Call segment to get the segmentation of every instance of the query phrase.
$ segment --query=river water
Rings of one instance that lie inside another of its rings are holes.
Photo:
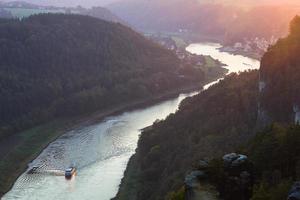
[[[187,97],[197,94],[199,91],[186,94],[181,94],[176,98],[164,101],[155,105],[114,116],[108,117],[100,123],[78,128],[65,134],[52,143],[31,163],[29,163],[29,167],[36,166],[40,167],[38,174],[22,174],[15,183],[13,187],[2,199],[7,200],[19,199],[28,200],[108,200],[115,196],[129,158],[134,154],[141,129],[150,125],[157,119],[164,119],[170,114],[176,111],[181,101]],[[207,55],[219,60],[226,65],[230,72],[234,72],[243,71],[249,69],[257,69],[260,61],[237,55],[232,55],[228,53],[219,51],[220,44],[210,43],[199,43],[188,46],[187,50],[192,53]],[[77,175],[70,180],[65,180],[63,170],[71,165],[75,165],[78,170]],[[207,88],[215,82],[204,87]]]

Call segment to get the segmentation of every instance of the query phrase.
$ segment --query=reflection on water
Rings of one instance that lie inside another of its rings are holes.
[[[246,70],[259,69],[260,65],[260,61],[247,57],[240,55],[234,55],[226,52],[222,52],[218,49],[222,47],[220,44],[216,43],[195,43],[190,45],[185,49],[188,51],[195,54],[199,55],[203,55],[210,56],[215,59],[226,65],[227,66],[223,66],[228,69],[228,74],[235,72],[235,73],[242,72]],[[224,78],[221,78],[208,84],[204,86],[204,90],[208,89],[211,86],[217,83]]]
[[[258,69],[260,65],[260,63],[258,60],[239,55],[235,55],[225,52],[220,52],[219,48],[223,47],[219,44],[215,43],[196,43],[189,45],[186,49],[186,50],[192,53],[200,55],[208,55],[215,59],[216,59],[227,65],[226,69],[229,69],[229,73],[233,72],[237,72],[244,71],[250,69]]]
[[[168,115],[177,109],[179,104],[185,97],[196,94],[197,93],[191,93],[186,95],[181,95],[177,98],[147,108],[125,113],[121,115],[105,119],[102,123],[80,128],[67,133],[48,146],[29,166],[39,166],[41,172],[49,172],[55,170],[63,170],[72,165],[76,166],[78,173],[71,181],[66,180],[62,175],[46,173],[28,174],[24,173],[17,181],[12,190],[3,199],[64,199],[88,199],[99,199],[103,200],[112,198],[116,193],[121,179],[127,163],[131,155],[133,154],[136,147],[139,133],[141,129],[152,124],[157,119],[163,119]]]
[[[157,119],[163,119],[171,113],[175,112],[179,104],[184,98],[197,94],[197,93],[182,94],[178,97],[147,108],[124,113],[118,116],[109,117],[102,122],[94,125],[78,128],[67,133],[49,145],[29,166],[39,166],[42,172],[54,172],[52,173],[24,174],[19,177],[11,191],[5,195],[4,200],[20,199],[25,200],[78,200],[110,200],[116,193],[128,161],[130,157],[134,152],[137,145],[138,137],[141,129],[150,125]],[[222,53],[218,51],[219,44],[192,44],[187,49],[193,53],[209,55],[228,65],[229,71],[238,71],[253,68],[258,68],[259,62],[249,58],[241,56],[234,56],[227,53]],[[78,174],[69,181],[63,177],[63,170],[72,165],[76,166]]]

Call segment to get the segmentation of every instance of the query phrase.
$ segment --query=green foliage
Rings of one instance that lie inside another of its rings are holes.
[[[250,158],[253,162],[258,172],[260,172],[261,176],[269,181],[269,183],[276,183],[276,179],[274,176],[279,173],[278,178],[283,177],[295,179],[297,178],[297,165],[299,160],[300,150],[300,126],[293,126],[285,127],[281,125],[277,124],[273,124],[272,126],[263,132],[257,134],[257,136],[252,140],[248,150]]]
[[[217,61],[216,61],[211,57],[209,56],[205,56],[205,64],[208,68],[215,67],[217,65]]]
[[[264,183],[260,183],[254,187],[253,195],[251,199],[252,200],[285,200],[287,197],[287,195],[292,185],[292,181],[288,180],[283,180],[283,181],[276,185],[272,186],[268,186],[268,184]]]
[[[279,40],[277,44],[270,48],[263,58],[260,73],[261,80],[266,82],[266,87],[260,96],[257,90],[258,73],[254,71],[242,73],[240,75],[232,74],[216,85],[194,97],[186,99],[180,106],[179,111],[175,114],[171,115],[164,121],[154,124],[152,128],[142,134],[139,143],[135,160],[140,166],[139,186],[137,190],[137,198],[145,200],[162,200],[169,191],[176,191],[181,187],[175,183],[179,179],[183,180],[187,171],[191,169],[195,161],[205,158],[221,156],[225,153],[234,151],[243,144],[247,143],[244,152],[253,163],[255,175],[255,188],[253,192],[253,200],[282,200],[286,198],[293,181],[299,180],[300,168],[300,125],[286,125],[293,121],[293,104],[300,105],[300,59],[299,55],[300,49],[300,17],[296,17],[291,24],[291,33],[287,38]],[[225,179],[221,161],[212,160],[209,174],[213,174],[212,179],[219,187],[222,183],[225,190],[234,193],[237,188],[232,188]],[[270,113],[273,120],[278,122],[260,132],[253,138],[257,120],[257,107],[258,103]],[[153,147],[159,145],[161,153],[153,158]],[[252,182],[247,189],[252,189]],[[247,145],[248,139],[252,140]]]
[[[298,16],[296,16],[292,21],[290,24],[290,31],[291,35],[293,35],[297,37],[300,37],[300,17]]]
[[[279,40],[276,45],[269,48],[268,52],[264,55],[262,59],[260,73],[261,71],[261,79],[266,82],[266,88],[263,92],[261,96],[261,103],[264,109],[269,113],[271,118],[275,121],[284,122],[288,122],[293,121],[293,105],[300,105],[300,84],[299,80],[300,74],[300,59],[299,55],[300,47],[300,17],[296,16],[293,20],[290,25],[290,33],[288,37]]]
[[[209,175],[210,180],[217,185],[221,185],[225,183],[223,182],[225,177],[224,165],[222,160],[220,159],[214,159],[209,162],[209,167],[207,172]]]
[[[180,106],[179,110],[176,114],[172,114],[164,121],[156,123],[149,129],[142,133],[139,141],[136,155],[134,159],[139,169],[136,191],[136,199],[151,200],[161,200],[165,199],[170,191],[178,191],[182,186],[183,181],[186,174],[192,167],[196,161],[206,157],[221,156],[226,152],[231,152],[240,144],[247,141],[251,135],[256,121],[257,95],[257,87],[258,75],[257,71],[243,72],[239,75],[235,74],[231,74],[218,84],[194,97],[184,100]],[[212,161],[211,165],[215,166],[211,172],[215,176],[211,179],[220,180],[223,176],[222,163],[216,161]],[[172,197],[177,197],[173,192]],[[125,181],[122,185],[126,185]]]
[[[9,153],[5,156],[1,157],[0,164],[0,196],[7,192],[7,191],[12,185],[15,180],[20,174],[24,172],[24,169],[27,165],[30,160],[34,159],[38,154],[49,142],[57,137],[61,134],[62,130],[69,128],[73,122],[67,121],[55,121],[44,125],[36,127],[20,133],[17,136],[19,139],[17,143]]]
[[[261,183],[261,184],[255,186],[254,189],[254,193],[252,199],[253,200],[271,200],[271,196],[266,187],[265,184]]]
[[[166,200],[184,200],[185,198],[185,191],[183,186],[181,189],[175,192],[170,192],[167,196]]]
[[[254,188],[252,200],[281,200],[286,199],[288,192],[292,185],[293,181],[298,180],[299,167],[298,169],[300,150],[300,126],[296,125],[285,126],[278,124],[274,124],[256,135],[256,137],[251,140],[248,146],[247,154],[249,154],[249,158],[253,161],[257,175],[257,183]]]
[[[184,47],[188,46],[187,42],[183,39],[179,37],[173,36],[172,38],[175,42],[177,47],[182,48],[186,48]]]
[[[44,13],[58,13],[63,11],[59,9],[55,10],[53,9],[49,10],[45,9],[41,9],[35,8],[37,9],[31,8],[5,8],[5,10],[9,11],[11,13],[12,17],[19,18],[29,17],[30,16],[35,14]]]
[[[102,109],[108,109],[117,105],[148,98],[166,91],[200,82],[204,80],[204,74],[194,68],[193,73],[185,74],[185,79],[179,78],[179,71],[183,66],[172,52],[168,51],[149,41],[139,34],[121,24],[108,22],[87,16],[56,14],[41,14],[20,20],[14,19],[8,20],[0,19],[0,133],[0,137],[4,137],[12,133],[58,118],[80,115]]]

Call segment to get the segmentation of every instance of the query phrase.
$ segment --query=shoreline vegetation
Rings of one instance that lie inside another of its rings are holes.
[[[254,59],[261,60],[261,59],[263,55],[262,53],[256,50],[243,51],[243,50],[234,47],[230,45],[226,45],[223,38],[220,36],[199,35],[198,35],[194,33],[179,33],[173,32],[175,33],[169,32],[158,32],[160,33],[152,32],[148,32],[144,34],[145,36],[150,38],[153,37],[168,38],[172,40],[176,43],[176,46],[182,49],[185,49],[189,44],[193,43],[206,42],[219,43],[223,46],[218,49],[222,52],[226,52],[235,55],[239,55],[248,57]]]
[[[26,171],[28,164],[32,161],[52,142],[67,132],[79,127],[101,122],[106,117],[150,106],[162,101],[170,99],[182,93],[187,93],[203,89],[204,85],[225,75],[226,71],[220,66],[221,73],[215,77],[207,80],[205,82],[182,87],[168,91],[160,95],[154,96],[150,99],[144,99],[124,104],[108,109],[84,115],[80,117],[65,119],[58,119],[48,123],[16,134],[5,140],[0,141],[2,148],[5,144],[10,145],[9,151],[4,156],[0,154],[1,159],[0,164],[0,170],[1,174],[0,179],[0,198],[11,189],[14,183],[22,173]],[[13,141],[6,142],[11,139]],[[43,135],[38,133],[43,132]]]
[[[117,195],[113,200],[161,199],[174,200],[182,200],[191,188],[196,188],[191,181],[191,177],[200,182],[209,181],[217,190],[221,199],[227,200],[236,199],[269,200],[298,199],[299,195],[298,189],[300,174],[299,161],[300,147],[300,128],[299,124],[300,86],[298,82],[300,74],[299,64],[300,60],[297,54],[300,50],[300,17],[296,16],[292,21],[290,27],[290,34],[285,38],[281,39],[264,54],[259,70],[243,72],[239,74],[231,74],[208,90],[184,101],[176,113],[150,127],[141,133],[136,153],[131,159],[128,165]],[[258,88],[258,83],[264,87]]]
[[[234,55],[239,55],[248,57],[253,59],[260,60],[261,60],[261,59],[263,55],[261,55],[257,52],[253,51],[250,51],[248,52],[236,49],[230,46],[226,46],[226,45],[218,49],[222,52],[226,52]]]
[[[4,20],[0,30],[4,43],[1,47],[6,54],[1,55],[3,62],[0,69],[1,79],[1,84],[8,87],[1,90],[0,116],[2,116],[0,131],[0,196],[7,192],[19,175],[26,169],[27,163],[34,159],[47,145],[76,124],[85,125],[99,121],[105,117],[160,101],[182,92],[198,89],[206,83],[224,76],[227,72],[221,63],[215,62],[206,66],[203,57],[191,56],[185,51],[182,59],[172,52],[151,41],[129,28],[122,25],[108,22],[87,16],[54,14],[40,14],[21,20]],[[36,47],[37,42],[45,44]],[[108,51],[104,51],[105,47],[110,47]],[[20,28],[25,31],[20,33]],[[39,64],[42,59],[43,65]],[[8,34],[7,30],[11,30]]]
[[[227,76],[224,80],[202,93],[186,100],[184,100],[179,109],[175,114],[168,117],[163,121],[158,122],[144,130],[141,134],[136,152],[129,161],[117,194],[112,200],[119,200],[160,199],[183,199],[171,197],[173,193],[181,190],[186,173],[191,170],[198,160],[205,158],[209,158],[224,154],[224,152],[230,152],[242,143],[247,141],[252,135],[252,128],[256,121],[256,99],[257,91],[255,90],[258,79],[258,71],[249,71],[238,74],[232,74]],[[225,103],[226,107],[219,106]],[[239,135],[238,132],[243,132],[243,135]],[[239,109],[233,109],[238,105]],[[208,112],[210,117],[206,118]],[[181,149],[185,149],[184,153]]]

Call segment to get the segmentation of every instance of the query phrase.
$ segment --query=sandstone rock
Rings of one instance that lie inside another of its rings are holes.
[[[238,154],[234,153],[229,153],[231,154],[227,154],[223,156],[223,160],[225,165],[230,165],[232,161],[238,158]]]
[[[185,179],[185,183],[186,187],[191,188],[196,187],[198,185],[199,181],[199,179],[201,179],[205,177],[206,177],[206,176],[205,172],[198,170],[194,171],[193,171],[186,176]]]
[[[248,161],[248,157],[244,155],[233,153],[229,153],[231,154],[227,154],[223,156],[223,160],[225,167],[237,167],[244,163]]]
[[[198,168],[201,170],[205,170],[209,168],[209,166],[208,162],[204,160],[200,160],[198,164]]]
[[[244,163],[247,162],[248,158],[247,156],[243,155],[239,155],[239,157],[233,161],[232,161],[231,165],[234,167],[239,166]]]
[[[300,182],[296,182],[293,186],[288,195],[288,200],[300,200]]]

